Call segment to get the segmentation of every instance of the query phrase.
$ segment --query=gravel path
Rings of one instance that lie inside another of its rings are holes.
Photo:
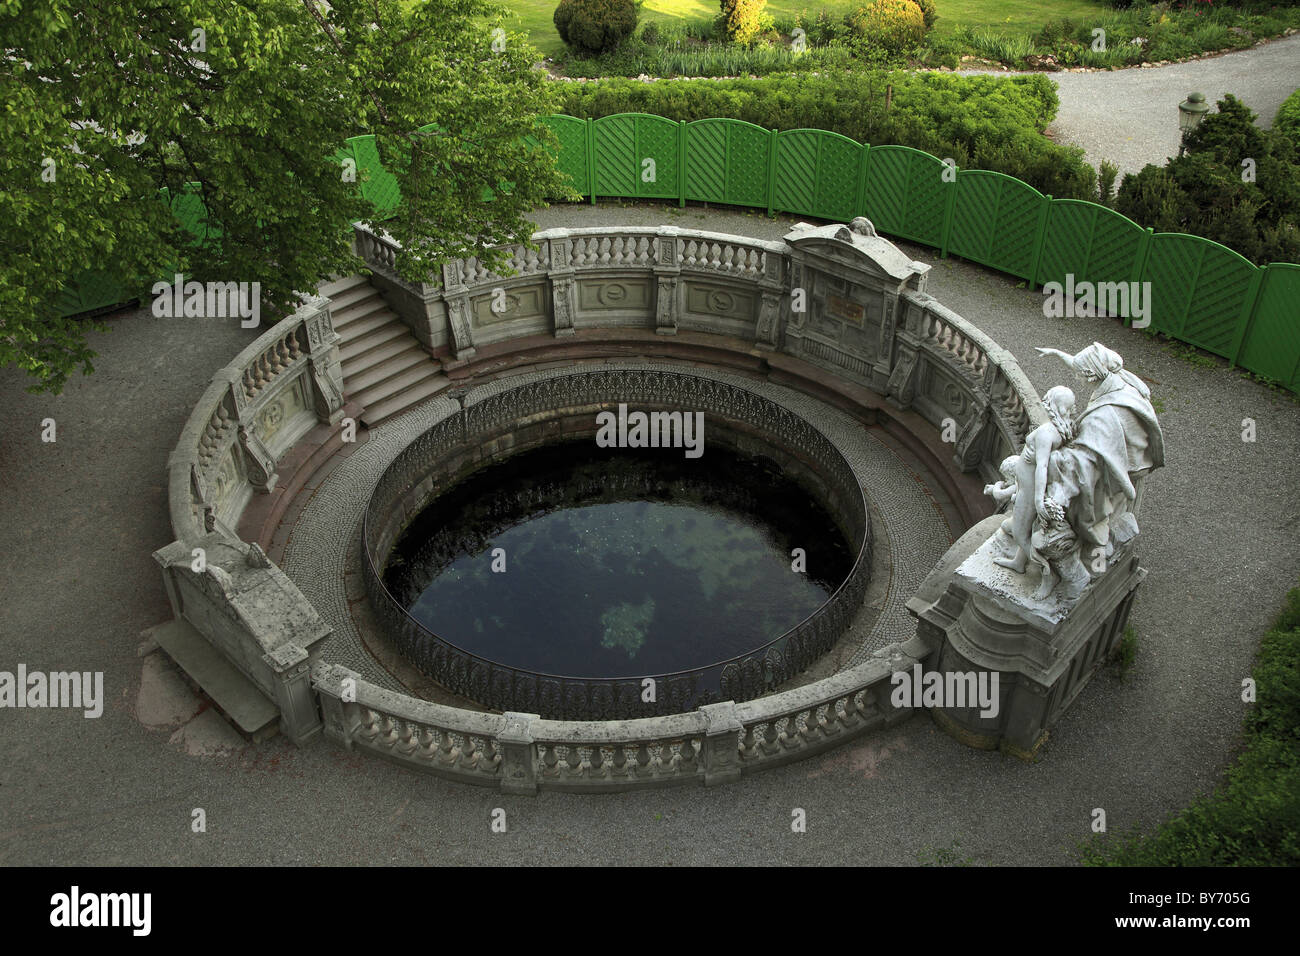
[[[1269,127],[1283,100],[1300,85],[1300,32],[1249,49],[1166,66],[1095,72],[1062,72],[1050,75],[1058,87],[1061,109],[1047,132],[1059,142],[1082,147],[1090,165],[1109,159],[1122,173],[1138,171],[1148,163],[1161,165],[1179,149],[1178,105],[1192,91],[1203,92],[1211,106],[1230,92],[1254,111],[1261,126]]]
[[[984,864],[1051,864],[1071,861],[1097,807],[1106,808],[1111,831],[1150,826],[1213,787],[1237,744],[1243,710],[1238,694],[1263,629],[1300,573],[1300,406],[1221,367],[1199,367],[1107,319],[1044,319],[1039,296],[992,272],[906,245],[909,255],[934,263],[930,291],[1018,355],[1039,391],[1064,380],[1063,368],[1031,352],[1035,344],[1073,350],[1098,339],[1118,349],[1133,369],[1151,381],[1167,438],[1169,464],[1148,485],[1142,557],[1150,572],[1132,611],[1140,652],[1126,681],[1104,672],[1081,695],[1035,765],[967,748],[941,733],[925,714],[830,753],[728,786],[603,795],[512,797],[422,776],[318,741],[300,750],[281,740],[200,757],[167,721],[143,722],[141,684],[158,676],[135,654],[140,632],[171,614],[150,551],[169,542],[165,480],[167,454],[212,371],[233,357],[251,336],[226,322],[154,319],[145,310],[116,315],[111,335],[95,335],[96,373],[72,381],[60,399],[29,395],[22,374],[0,369],[0,470],[6,490],[0,498],[0,648],[0,668],[103,670],[108,703],[97,721],[59,710],[0,711],[0,864],[578,863],[597,864],[913,864],[958,842],[960,856]],[[664,223],[775,239],[793,223],[738,211],[608,205],[553,208],[537,217],[545,226]],[[58,419],[58,443],[39,441],[42,418]],[[808,811],[807,834],[790,833],[791,809]],[[506,809],[509,832],[492,834],[489,813]],[[189,830],[194,807],[207,811],[208,833]],[[1244,417],[1257,420],[1258,442],[1239,440]]]

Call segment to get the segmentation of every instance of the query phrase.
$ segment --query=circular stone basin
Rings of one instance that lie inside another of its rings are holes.
[[[870,572],[871,529],[865,496],[852,468],[828,438],[794,411],[735,385],[675,371],[581,371],[531,382],[466,401],[401,450],[375,485],[363,520],[363,566],[367,595],[382,629],[417,669],[450,691],[493,709],[575,720],[623,719],[686,711],[717,700],[748,700],[770,691],[804,670],[836,644],[860,608]],[[601,420],[630,411],[701,422],[703,444],[652,448],[601,439]]]
[[[474,474],[437,498],[414,519],[395,544],[383,577],[389,591],[420,625],[471,654],[526,670],[584,678],[631,678],[693,670],[746,654],[795,626],[824,603],[852,570],[854,554],[824,507],[769,462],[719,447],[694,460],[673,449],[600,448],[590,441],[570,441],[518,455]]]

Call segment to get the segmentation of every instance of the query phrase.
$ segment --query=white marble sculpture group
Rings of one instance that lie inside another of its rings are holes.
[[[1146,476],[1164,463],[1163,435],[1144,382],[1124,368],[1121,356],[1097,342],[1073,356],[1055,349],[1038,348],[1039,353],[1059,356],[1088,382],[1097,384],[1085,408],[1077,414],[1074,391],[1062,385],[1049,389],[1043,399],[1049,420],[1028,433],[1021,454],[1006,458],[1000,465],[1003,480],[984,488],[999,504],[1010,502],[1010,515],[995,534],[996,564],[1022,575],[1037,567],[1041,577],[1035,600],[1046,601],[1049,596],[1072,602],[1090,583],[1093,573],[1104,573],[1115,550],[1138,534],[1137,517]]]

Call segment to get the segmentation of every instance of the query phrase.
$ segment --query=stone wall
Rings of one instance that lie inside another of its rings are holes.
[[[1027,431],[1044,420],[1036,393],[1011,355],[924,292],[928,265],[910,260],[860,219],[851,226],[798,226],[778,243],[673,227],[555,229],[536,233],[533,250],[522,244],[508,247],[508,266],[495,272],[475,258],[450,261],[429,283],[410,283],[395,272],[401,248],[389,237],[358,224],[354,249],[365,258],[388,302],[449,372],[474,359],[480,349],[541,335],[563,338],[585,329],[651,330],[665,337],[690,331],[741,341],[760,353],[789,356],[884,396],[895,409],[914,412],[952,438],[952,461],[959,470],[994,479],[1001,459],[1019,447]]]
[[[281,729],[296,742],[304,740],[320,730],[320,719],[309,681],[310,670],[330,629],[283,572],[272,564],[258,546],[241,541],[233,529],[252,495],[270,493],[278,481],[277,465],[294,443],[319,422],[335,424],[341,419],[343,383],[328,298],[316,297],[257,338],[228,365],[216,373],[187,422],[169,460],[169,500],[174,541],[155,553],[176,618],[185,620],[280,709]]]

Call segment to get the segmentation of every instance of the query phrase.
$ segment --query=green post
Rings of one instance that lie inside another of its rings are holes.
[[[857,195],[855,206],[856,215],[865,216],[869,219],[866,209],[866,187],[868,179],[868,170],[870,159],[870,144],[863,144],[859,164],[859,173]]]
[[[946,184],[949,186],[945,200],[945,207],[940,239],[941,243],[940,252],[942,258],[947,258],[949,247],[951,230],[955,214],[955,209],[957,197],[957,192],[960,182],[960,170],[954,165],[954,176],[952,182]]]
[[[1050,194],[1044,196],[1044,200],[1041,204],[1028,279],[1028,287],[1031,291],[1036,287],[1038,274],[1046,238],[1053,198]]]
[[[769,218],[775,218],[776,183],[777,167],[777,154],[779,133],[775,130],[771,130],[768,160],[767,181],[767,214]]]
[[[586,120],[586,161],[588,178],[590,201],[593,206],[596,202],[596,175],[595,152],[595,143],[593,119],[589,116]]]
[[[687,166],[687,121],[679,121],[678,140],[678,179],[679,207],[684,207],[686,200]]]
[[[1134,267],[1131,281],[1144,282],[1145,275],[1153,240],[1154,231],[1152,227],[1147,227],[1142,234],[1134,259]]]
[[[1237,328],[1230,354],[1230,367],[1235,367],[1254,320],[1268,266],[1256,268],[1245,296],[1237,322]]]

